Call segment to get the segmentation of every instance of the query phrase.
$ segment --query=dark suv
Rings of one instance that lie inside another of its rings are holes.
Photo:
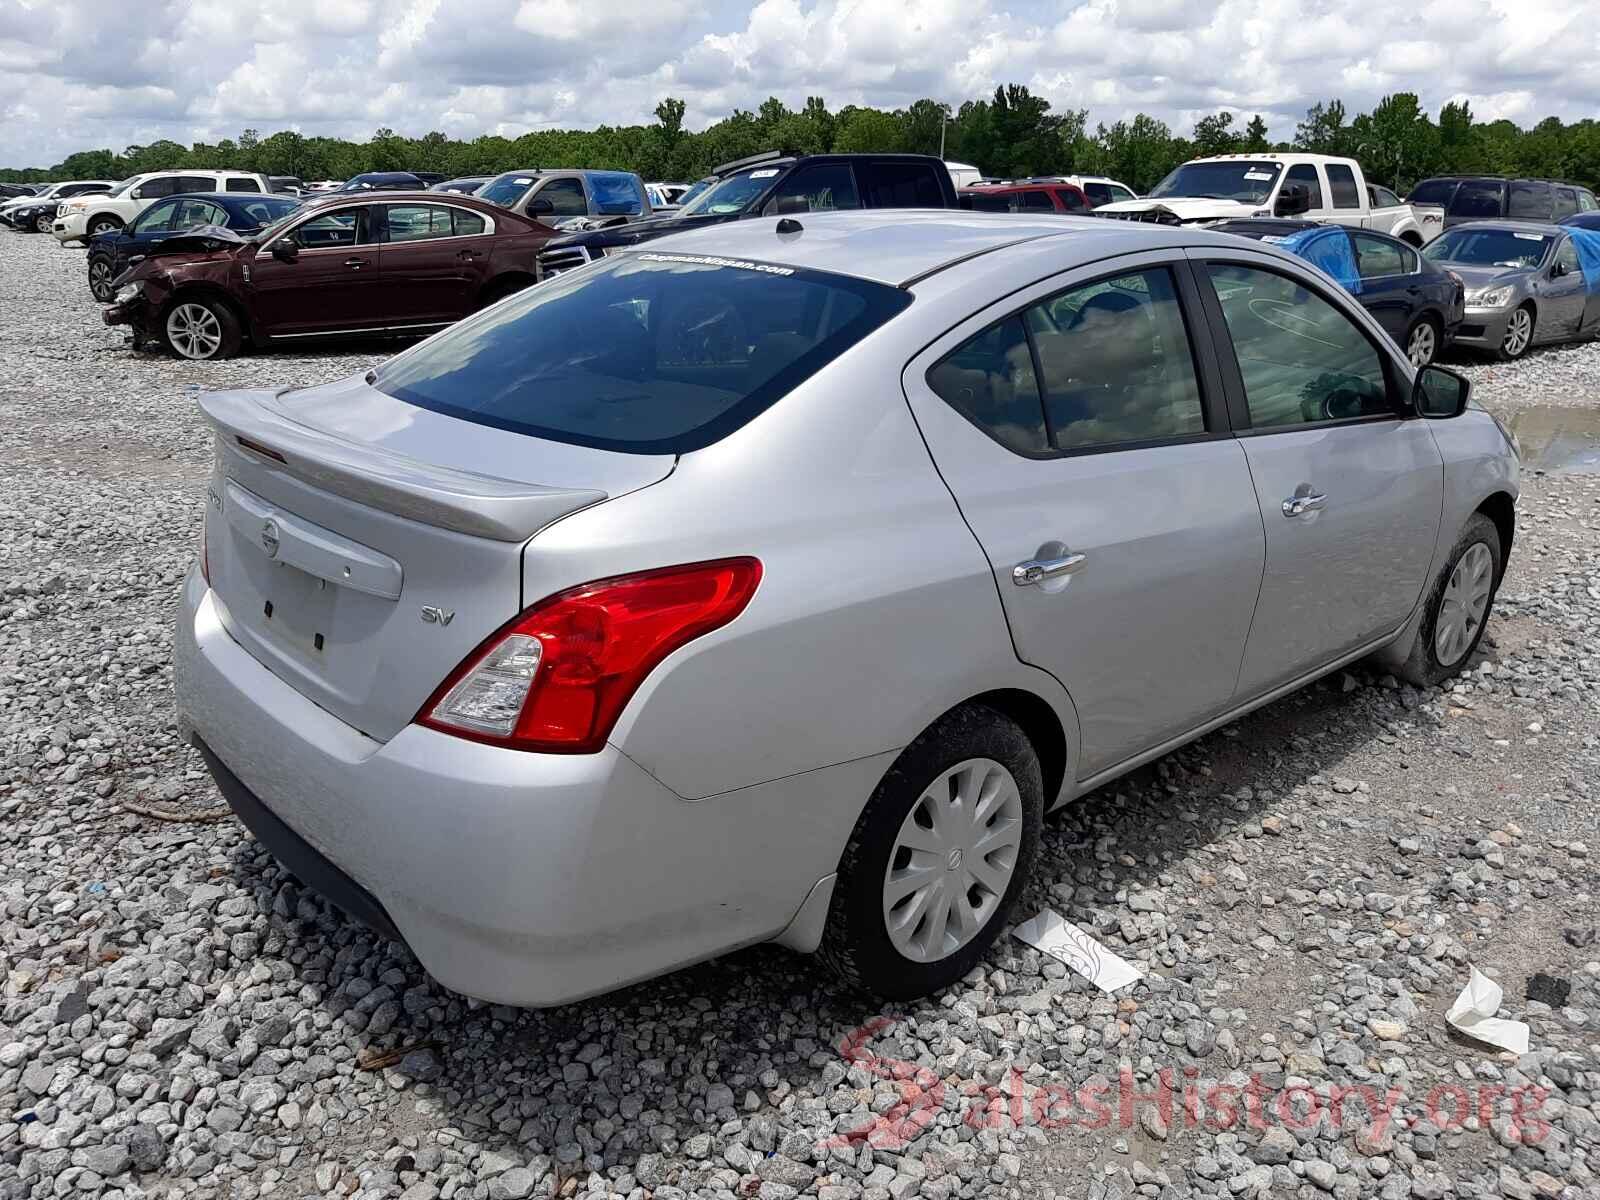
[[[910,154],[830,154],[791,156],[770,152],[718,166],[706,187],[673,214],[585,231],[551,239],[538,259],[541,279],[587,263],[615,249],[631,247],[671,233],[749,217],[882,207],[925,208],[960,208],[950,172],[938,157]]]
[[[1541,222],[1557,222],[1577,213],[1600,209],[1594,193],[1585,187],[1558,181],[1479,175],[1429,177],[1417,184],[1407,198],[1408,203],[1437,205],[1444,208],[1446,228],[1466,221],[1511,219]]]

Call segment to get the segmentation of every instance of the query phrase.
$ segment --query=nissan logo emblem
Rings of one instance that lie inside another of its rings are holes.
[[[279,528],[274,520],[268,518],[263,524],[260,534],[261,545],[268,559],[277,557],[280,546]]]

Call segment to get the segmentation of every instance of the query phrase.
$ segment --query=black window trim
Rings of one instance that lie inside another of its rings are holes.
[[[1233,436],[1228,408],[1224,402],[1224,376],[1216,359],[1201,303],[1202,297],[1192,265],[1180,247],[1163,251],[1175,256],[1117,266],[1057,287],[990,318],[938,355],[922,372],[922,382],[931,394],[1007,453],[1033,462],[1223,440]],[[1023,314],[1063,294],[1127,275],[1166,268],[1171,274],[1190,349],[1205,429],[1200,433],[1064,448],[1056,447],[1043,388],[1043,375],[1033,333]],[[930,374],[948,356],[989,329],[1013,319],[1020,321],[1033,365],[1043,426],[1050,449],[1029,452],[1003,443],[980,423],[943,398],[931,383]],[[1049,278],[1035,280],[995,303],[1005,303],[1018,293],[1049,282]],[[1068,274],[1103,263],[1086,263],[1057,274]],[[1153,252],[1145,249],[1122,256],[1144,259]],[[933,342],[940,341],[952,331],[948,330]]]
[[[1205,278],[1201,296],[1224,378],[1233,436],[1243,438],[1417,418],[1393,352],[1379,341],[1361,320],[1356,320],[1344,298],[1334,296],[1314,280],[1299,275],[1285,265],[1266,258],[1253,258],[1233,250],[1214,251],[1209,249],[1193,253],[1192,265],[1198,277]],[[1247,395],[1236,352],[1209,270],[1212,264],[1240,266],[1287,278],[1345,315],[1375,351],[1383,367],[1389,398],[1396,406],[1395,412],[1255,428],[1250,419]],[[1370,314],[1356,305],[1360,312],[1370,319]]]

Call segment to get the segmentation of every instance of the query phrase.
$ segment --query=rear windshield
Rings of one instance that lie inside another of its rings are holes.
[[[616,255],[526,290],[389,361],[373,377],[374,387],[397,399],[468,421],[558,441],[634,453],[682,453],[712,444],[738,428],[909,304],[910,294],[886,285],[815,271],[699,255],[639,252]]]

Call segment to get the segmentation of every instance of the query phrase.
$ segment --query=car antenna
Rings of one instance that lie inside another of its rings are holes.
[[[803,231],[803,226],[799,221],[789,217],[785,217],[779,220],[776,226],[776,232],[781,235],[788,234],[797,234]]]

